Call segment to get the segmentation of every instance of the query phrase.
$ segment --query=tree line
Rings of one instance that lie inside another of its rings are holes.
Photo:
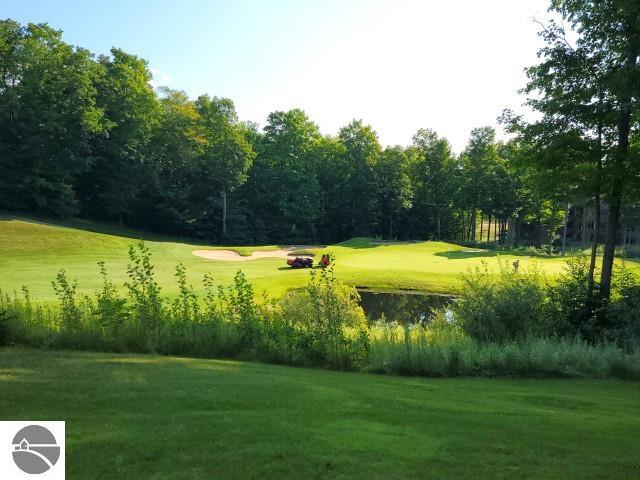
[[[322,135],[317,125],[300,109],[271,112],[262,131],[255,124],[239,121],[232,100],[204,95],[192,100],[182,91],[151,87],[152,75],[145,60],[115,48],[107,55],[94,56],[88,50],[64,43],[61,32],[46,25],[21,25],[8,19],[0,24],[0,161],[3,174],[0,180],[0,206],[5,209],[34,211],[63,217],[75,215],[219,242],[335,242],[358,236],[506,242],[507,220],[514,217],[546,221],[538,206],[548,199],[511,160],[518,152],[515,145],[497,143],[492,127],[474,129],[465,152],[455,156],[448,141],[432,130],[420,129],[409,146],[382,147],[373,128],[357,119],[342,128],[336,136]]]
[[[232,100],[204,95],[192,100],[183,91],[151,87],[152,76],[145,60],[116,48],[101,56],[63,42],[61,32],[43,24],[22,25],[10,19],[0,22],[0,208],[40,212],[60,216],[76,215],[217,242],[260,243],[334,242],[357,236],[377,236],[394,239],[427,239],[518,245],[521,224],[533,226],[536,233],[526,241],[551,246],[558,237],[570,203],[585,202],[594,206],[597,214],[590,269],[589,292],[595,291],[596,251],[604,243],[600,292],[606,298],[610,294],[615,248],[623,207],[639,200],[640,131],[638,95],[640,91],[640,3],[629,0],[552,0],[549,9],[564,21],[539,24],[544,46],[539,52],[540,62],[527,70],[528,81],[522,92],[529,107],[539,114],[534,122],[506,110],[499,120],[514,136],[509,142],[498,142],[493,127],[474,128],[466,148],[456,156],[447,140],[429,128],[417,131],[410,146],[382,146],[373,128],[360,120],[351,121],[334,136],[324,134],[301,109],[269,113],[264,128],[239,120]],[[600,206],[606,202],[609,211],[605,238],[599,238]]]

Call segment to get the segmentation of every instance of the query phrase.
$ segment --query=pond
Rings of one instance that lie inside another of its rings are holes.
[[[387,292],[358,289],[361,299],[361,306],[370,321],[378,321],[383,314],[387,322],[409,323],[426,322],[431,318],[436,310],[451,304],[455,297],[450,295],[442,295],[419,292]]]

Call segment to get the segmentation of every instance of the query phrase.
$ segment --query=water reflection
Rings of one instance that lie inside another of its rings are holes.
[[[367,290],[359,290],[361,298],[361,305],[370,322],[379,320],[384,315],[385,320],[389,322],[408,323],[427,323],[436,310],[451,304],[454,298],[453,296],[428,294],[423,293],[385,292],[379,292]]]

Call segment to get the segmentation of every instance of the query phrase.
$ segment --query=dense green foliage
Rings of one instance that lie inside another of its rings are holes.
[[[411,146],[382,147],[373,128],[359,120],[352,121],[335,136],[325,136],[305,113],[297,109],[270,113],[261,132],[255,124],[239,122],[232,100],[204,95],[192,101],[184,92],[151,86],[152,75],[145,60],[118,49],[96,58],[89,51],[63,43],[61,33],[46,25],[24,25],[8,20],[0,22],[1,75],[0,105],[0,208],[66,217],[75,215],[171,234],[228,243],[267,243],[336,242],[359,236],[509,243],[518,243],[516,220],[538,224],[537,235],[526,242],[552,244],[558,227],[551,228],[539,212],[543,201],[552,202],[556,213],[564,208],[514,165],[516,147],[507,150],[497,141],[492,127],[475,129],[463,154],[455,156],[446,140],[431,130],[418,130]],[[534,206],[525,192],[535,191],[542,202]],[[508,221],[514,236],[507,239]]]
[[[503,263],[499,276],[491,274],[486,267],[482,270],[478,268],[465,276],[461,297],[452,308],[457,323],[471,336],[479,341],[508,342],[530,337],[579,337],[590,342],[613,342],[619,345],[637,349],[640,343],[637,306],[640,301],[640,277],[628,270],[625,264],[621,264],[616,275],[611,299],[607,301],[590,295],[587,288],[588,264],[583,257],[574,257],[567,261],[563,272],[553,281],[547,280],[537,268],[516,268]],[[596,282],[596,291],[600,288]]]
[[[542,27],[540,34],[545,43],[539,52],[540,62],[527,70],[529,80],[523,92],[528,95],[527,104],[539,114],[533,123],[511,114],[506,115],[507,123],[517,135],[524,152],[522,162],[537,171],[548,189],[567,202],[576,201],[592,204],[596,211],[592,258],[588,278],[589,295],[593,296],[595,253],[600,240],[604,241],[600,295],[607,300],[612,292],[614,258],[623,216],[623,207],[638,201],[640,138],[640,105],[638,95],[640,80],[640,2],[627,0],[551,0],[549,10],[561,16],[561,21],[551,21]],[[600,239],[600,208],[602,199],[608,203],[605,238]]]
[[[522,339],[531,336],[547,336],[553,333],[552,322],[547,321],[544,310],[545,302],[545,289],[537,270],[525,271],[516,271],[503,265],[499,277],[495,278],[489,275],[486,269],[470,272],[465,278],[462,298],[452,307],[458,324],[472,337],[483,342],[502,342]]]

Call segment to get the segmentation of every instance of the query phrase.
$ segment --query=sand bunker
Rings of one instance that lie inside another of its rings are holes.
[[[281,249],[266,251],[254,251],[250,256],[241,256],[236,252],[229,250],[194,250],[192,253],[197,256],[204,258],[213,260],[232,261],[245,261],[254,260],[262,258],[288,258],[298,256],[303,257],[312,255],[293,255],[291,252],[299,249],[299,247],[293,247],[291,248]]]

